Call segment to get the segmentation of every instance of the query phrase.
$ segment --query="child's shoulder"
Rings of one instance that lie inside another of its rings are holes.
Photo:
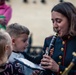
[[[9,58],[10,63],[11,62],[14,62],[15,61],[14,58],[19,58],[20,57],[24,58],[23,54],[15,52],[12,52]]]

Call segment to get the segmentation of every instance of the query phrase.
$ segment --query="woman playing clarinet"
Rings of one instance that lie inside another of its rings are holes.
[[[62,74],[65,69],[70,63],[72,61],[73,57],[72,53],[75,52],[76,52],[76,8],[72,3],[68,2],[62,2],[58,4],[53,7],[51,11],[51,18],[53,25],[53,29],[56,33],[56,29],[57,31],[58,36],[56,38],[54,45],[52,49],[50,49],[50,53],[51,51],[50,55],[48,55],[44,54],[42,59],[41,60],[41,65],[45,70],[43,73],[43,75],[62,75]],[[46,37],[44,43],[44,48],[43,48],[46,53],[46,48],[47,50],[49,46],[53,36],[48,36],[50,37]],[[70,71],[68,74],[69,75],[76,75],[76,64]],[[34,70],[33,75],[38,75],[39,71],[35,71]]]

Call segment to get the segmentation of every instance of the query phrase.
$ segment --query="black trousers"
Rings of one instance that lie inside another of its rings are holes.
[[[11,0],[7,0],[5,1],[9,1]]]
[[[45,3],[45,0],[41,0],[42,3]]]
[[[29,2],[27,0],[23,0],[23,2]]]
[[[63,0],[60,0],[60,2],[63,2]]]

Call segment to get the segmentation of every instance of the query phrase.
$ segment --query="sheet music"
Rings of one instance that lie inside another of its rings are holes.
[[[22,64],[33,69],[38,70],[44,70],[42,67],[36,64],[35,64],[32,62],[26,59],[22,58],[13,58]]]

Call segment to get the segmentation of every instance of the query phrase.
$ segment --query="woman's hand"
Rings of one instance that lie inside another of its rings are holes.
[[[50,49],[50,56],[52,56],[54,51],[54,48]],[[48,46],[46,49],[46,54],[48,55],[49,54],[48,51]]]
[[[41,60],[41,64],[42,68],[52,70],[50,71],[58,72],[59,68],[59,65],[49,56],[45,54],[44,56],[43,54],[43,59]]]
[[[54,51],[54,49],[53,47],[50,51],[50,56],[52,56]]]

